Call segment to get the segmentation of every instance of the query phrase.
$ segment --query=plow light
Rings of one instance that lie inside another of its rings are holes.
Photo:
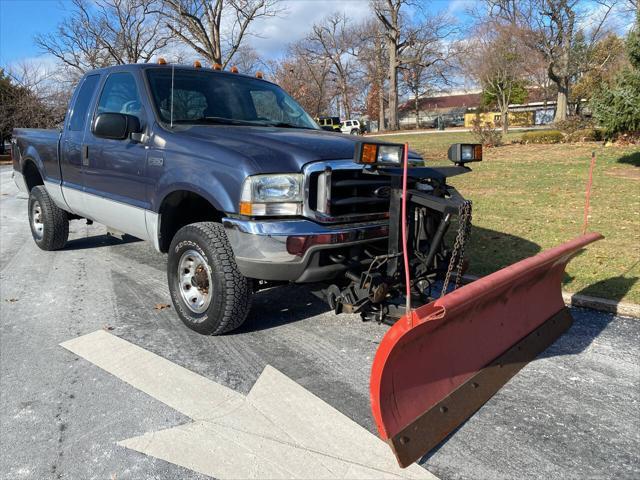
[[[448,155],[449,160],[458,165],[462,165],[466,163],[482,161],[482,144],[454,144],[449,147]]]
[[[404,145],[398,144],[367,143],[362,142],[356,144],[354,159],[355,163],[371,165],[384,165],[399,166],[402,162],[404,151]]]

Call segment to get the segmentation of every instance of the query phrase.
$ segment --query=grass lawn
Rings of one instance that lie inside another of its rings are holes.
[[[514,144],[484,150],[484,162],[471,165],[473,172],[450,179],[450,183],[473,202],[473,228],[470,255],[471,267],[469,273],[484,275],[581,234],[586,186],[591,152],[596,151],[596,164],[592,189],[589,230],[601,233],[607,238],[588,247],[587,252],[574,259],[568,266],[564,287],[568,291],[640,304],[640,149],[636,146],[622,147],[590,144],[529,145]],[[449,144],[457,142],[473,142],[472,133],[453,132],[416,135],[386,136],[380,139],[400,143],[409,142],[411,148],[420,152],[429,164],[447,164],[446,153]],[[519,139],[523,131],[509,133],[508,140]]]

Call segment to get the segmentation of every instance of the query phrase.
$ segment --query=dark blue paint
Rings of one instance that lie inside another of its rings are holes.
[[[183,190],[194,192],[205,198],[220,212],[237,213],[241,186],[247,176],[256,174],[300,172],[303,165],[313,161],[347,159],[352,158],[357,137],[316,130],[226,125],[181,125],[169,128],[156,120],[143,73],[150,65],[125,65],[94,71],[88,75],[100,75],[100,81],[94,93],[83,132],[70,132],[66,123],[60,139],[62,179],[58,174],[58,132],[21,129],[14,132],[23,153],[23,158],[35,161],[45,179],[101,196],[158,212],[164,199],[173,192]],[[93,136],[91,129],[96,113],[97,99],[109,75],[117,72],[131,72],[135,77],[143,110],[142,127],[149,139],[145,145],[129,140],[107,140]],[[87,146],[89,151],[88,165],[82,165],[82,150]],[[67,118],[78,96],[76,91]],[[215,72],[220,75],[239,75],[226,72]],[[411,158],[419,158],[417,154],[410,152]],[[162,157],[162,162],[148,160]]]

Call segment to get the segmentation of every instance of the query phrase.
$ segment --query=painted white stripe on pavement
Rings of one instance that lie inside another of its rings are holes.
[[[355,422],[272,367],[267,365],[247,396],[247,400],[275,425],[283,426],[296,442],[308,449],[381,471],[398,473],[399,469],[388,445]],[[401,471],[405,478],[424,478],[426,470],[418,465],[413,465]]]
[[[400,470],[387,444],[272,367],[267,366],[247,397],[104,331],[98,331],[60,344],[69,350],[195,420],[196,422],[120,441],[120,445],[219,479],[260,478],[298,479],[307,478],[375,479],[380,478],[437,478],[417,464]]]
[[[211,381],[189,370],[133,344],[108,333],[100,330],[65,342],[61,346],[110,373],[136,388],[195,420],[206,419],[218,415],[222,415],[243,403],[245,397],[233,390]]]

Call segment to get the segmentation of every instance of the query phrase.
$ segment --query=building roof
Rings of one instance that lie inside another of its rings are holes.
[[[481,93],[469,93],[465,94],[461,94],[431,97],[423,97],[419,98],[419,107],[420,111],[458,108],[464,107],[469,108],[479,107],[481,100]],[[411,99],[400,106],[400,111],[411,111],[415,109],[415,101]]]

